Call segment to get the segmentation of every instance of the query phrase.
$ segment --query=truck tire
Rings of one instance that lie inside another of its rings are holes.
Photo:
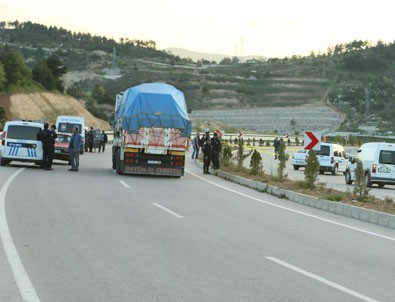
[[[121,163],[119,151],[116,156],[116,170],[117,174],[118,174],[122,175],[123,173],[122,169],[121,168]]]
[[[295,165],[293,165],[294,170],[299,170],[299,166]]]
[[[1,158],[0,162],[0,166],[5,166],[7,163],[5,159]]]
[[[346,170],[345,175],[345,183],[349,185],[350,185],[354,182],[353,181],[351,178],[351,172],[348,170]]]

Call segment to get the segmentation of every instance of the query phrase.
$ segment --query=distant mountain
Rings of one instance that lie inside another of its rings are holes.
[[[193,61],[197,61],[203,59],[211,61],[215,61],[219,63],[222,59],[226,58],[230,58],[235,57],[231,55],[219,54],[214,54],[197,52],[181,48],[165,48],[167,49],[162,49],[165,51],[182,58],[189,58],[193,60]],[[265,61],[269,58],[259,55],[250,55],[248,56],[236,56],[239,58],[240,62],[245,62],[248,60],[255,59],[261,61]]]

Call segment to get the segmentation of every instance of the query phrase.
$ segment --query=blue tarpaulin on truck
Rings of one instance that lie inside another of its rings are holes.
[[[137,130],[142,127],[154,127],[173,128],[184,129],[186,137],[190,135],[192,125],[187,113],[187,109],[184,95],[181,91],[170,85],[161,83],[148,83],[133,87],[124,91],[118,103],[115,120],[122,123],[122,128],[132,132]]]

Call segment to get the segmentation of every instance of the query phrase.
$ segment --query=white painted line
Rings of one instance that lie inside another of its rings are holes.
[[[299,268],[295,266],[283,261],[273,257],[267,257],[265,258],[269,260],[289,269],[299,273],[305,276],[310,278],[327,285],[357,298],[363,301],[370,302],[378,302],[378,300],[373,299],[357,292],[340,285],[331,281],[314,274]]]
[[[295,213],[319,220],[339,226],[357,231],[384,239],[395,241],[395,237],[392,237],[373,232],[358,228],[348,225],[317,216],[283,206],[279,205],[260,199],[254,197],[237,191],[224,186],[218,184],[205,178],[198,175],[188,170],[184,170],[188,173],[200,179],[213,185],[228,191],[239,195],[259,202],[268,205],[275,207]]]
[[[151,203],[155,206],[165,211],[174,216],[178,218],[182,218],[184,217],[180,215],[171,210],[170,210],[167,208],[163,206],[156,203]]]
[[[126,188],[131,188],[127,183],[122,180],[120,180],[120,183]]]
[[[10,233],[6,217],[5,206],[5,198],[9,187],[12,182],[18,174],[22,172],[26,168],[21,168],[9,177],[1,189],[0,194],[0,236],[5,252],[7,258],[14,276],[17,285],[19,289],[21,295],[24,301],[29,302],[39,302],[40,300],[37,295],[33,286],[22,263]]]

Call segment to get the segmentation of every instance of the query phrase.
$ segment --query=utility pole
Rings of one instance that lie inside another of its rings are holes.
[[[368,87],[365,87],[365,115],[367,119],[370,113],[370,91]]]

